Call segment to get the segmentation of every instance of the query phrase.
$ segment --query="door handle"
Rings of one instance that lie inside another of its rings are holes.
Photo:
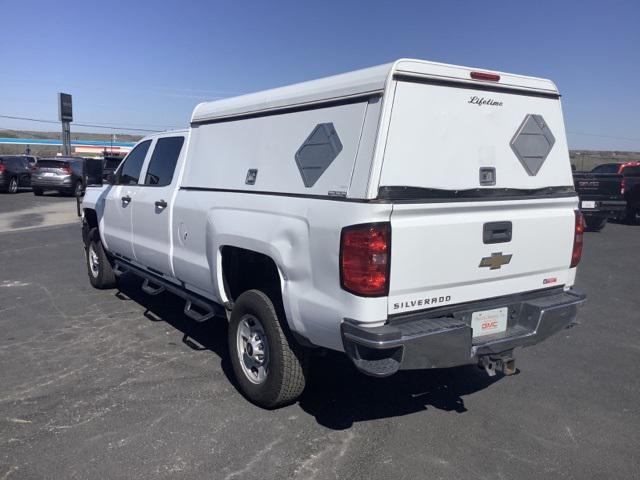
[[[506,243],[512,241],[512,222],[508,221],[504,221],[500,222],[489,222],[484,224],[483,231],[483,243],[485,244]]]
[[[131,197],[128,195],[124,195],[126,196],[122,196],[121,199],[123,204],[129,204],[131,201]]]
[[[160,200],[155,202],[155,206],[161,209],[163,209],[167,207],[167,202],[164,200]]]

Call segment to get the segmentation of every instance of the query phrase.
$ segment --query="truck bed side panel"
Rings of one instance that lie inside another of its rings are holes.
[[[387,316],[387,298],[373,298],[355,297],[340,288],[339,257],[340,232],[343,226],[364,222],[388,221],[392,205],[304,198],[293,199],[287,196],[184,190],[179,191],[175,206],[175,218],[181,219],[174,233],[174,267],[178,278],[186,283],[187,287],[223,304],[227,300],[219,272],[221,249],[225,246],[234,246],[265,254],[274,260],[280,272],[286,314],[291,327],[317,345],[342,351],[339,324],[346,317],[368,322],[383,322]]]

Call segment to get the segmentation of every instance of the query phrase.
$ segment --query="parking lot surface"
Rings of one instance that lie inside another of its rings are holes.
[[[46,192],[40,197],[35,196],[31,190],[21,189],[16,195],[0,194],[0,232],[26,230],[41,227],[77,223],[76,199],[53,192]]]
[[[75,213],[74,199],[44,198],[45,208],[60,209],[60,216],[28,224],[28,229],[15,231],[7,217],[36,207],[30,193],[0,199],[0,278],[0,479],[63,478],[67,479],[200,478],[223,479],[341,478],[360,479],[539,479],[640,478],[640,375],[640,301],[638,275],[640,244],[640,226],[609,224],[602,233],[588,233],[577,285],[588,293],[588,302],[579,316],[580,324],[534,347],[516,352],[517,376],[490,378],[476,367],[401,373],[386,379],[374,379],[358,374],[345,358],[335,353],[313,359],[311,382],[299,403],[274,411],[261,410],[244,400],[230,380],[225,320],[195,324],[182,314],[182,303],[170,294],[146,297],[135,278],[122,279],[121,292],[92,290],[87,279],[79,223],[66,224],[69,212]]]

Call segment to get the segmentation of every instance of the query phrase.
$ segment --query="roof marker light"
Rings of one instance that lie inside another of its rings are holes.
[[[500,80],[500,75],[493,73],[485,72],[472,71],[470,74],[471,78],[476,80],[495,81],[497,81],[496,82]]]

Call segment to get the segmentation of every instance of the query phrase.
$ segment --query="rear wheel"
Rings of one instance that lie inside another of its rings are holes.
[[[73,191],[73,196],[77,197],[81,197],[83,194],[84,188],[83,190],[83,185],[81,181],[77,181],[75,185]]]
[[[624,219],[624,222],[630,224],[634,224],[636,220],[637,212],[635,209],[628,205],[627,206],[626,211]]]
[[[18,192],[18,181],[16,177],[14,177],[10,179],[7,191],[10,193],[14,194]]]
[[[262,407],[275,408],[295,401],[301,394],[305,387],[307,367],[307,354],[285,331],[284,322],[284,313],[279,303],[260,290],[249,290],[239,296],[233,308],[229,328],[228,339],[231,361],[235,375],[242,392],[249,400]]]
[[[102,289],[114,288],[116,285],[116,279],[110,262],[102,245],[97,227],[89,232],[89,241],[85,248],[88,273],[91,285],[95,288]]]
[[[607,221],[607,217],[594,217],[588,216],[584,218],[588,230],[593,231],[601,231],[606,225]]]
[[[33,187],[33,192],[35,196],[41,196],[43,195],[43,191],[42,189],[37,187]]]

